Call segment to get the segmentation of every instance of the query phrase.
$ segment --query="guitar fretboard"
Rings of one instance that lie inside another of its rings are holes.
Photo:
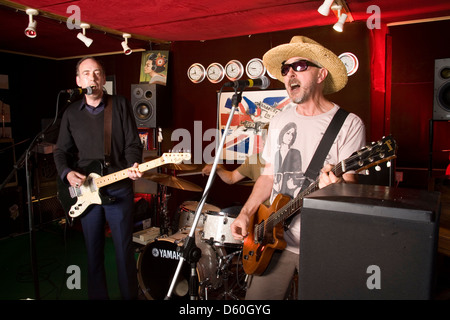
[[[103,176],[95,179],[94,182],[98,189],[105,186],[119,181],[128,178],[128,173],[127,175],[128,168],[120,171]],[[156,167],[163,165],[165,163],[164,159],[160,158],[154,160],[143,163],[138,166],[139,171],[144,172]]]

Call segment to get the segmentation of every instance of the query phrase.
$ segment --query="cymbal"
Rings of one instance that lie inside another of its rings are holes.
[[[191,182],[170,175],[158,173],[147,173],[143,175],[143,178],[153,181],[166,186],[175,188],[183,190],[198,192],[202,191],[203,189],[197,185]]]

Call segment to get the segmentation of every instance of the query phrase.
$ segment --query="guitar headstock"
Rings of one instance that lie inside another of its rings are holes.
[[[164,153],[161,157],[166,164],[170,163],[177,164],[181,163],[182,161],[186,161],[191,159],[191,154],[189,153]]]
[[[388,136],[376,142],[372,142],[371,144],[352,154],[352,156],[345,160],[345,171],[353,170],[357,172],[367,169],[371,167],[390,160],[396,158],[396,152],[397,148],[396,141],[390,136]]]

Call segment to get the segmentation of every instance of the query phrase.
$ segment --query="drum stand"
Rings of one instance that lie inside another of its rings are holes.
[[[230,291],[229,284],[229,277],[230,275],[229,266],[233,258],[237,253],[238,252],[234,252],[224,257],[225,262],[221,268],[221,272],[223,277],[224,283],[224,292],[218,297],[219,299],[230,300],[227,298],[230,298],[234,300],[239,300],[239,298],[233,293],[233,289],[232,287]]]
[[[191,267],[189,286],[190,300],[198,300],[198,280],[196,271],[197,267],[197,263],[201,257],[201,250],[195,245],[195,233],[198,222],[200,218],[203,207],[215,176],[217,166],[220,156],[220,150],[222,150],[225,143],[226,134],[223,134],[220,143],[217,147],[216,154],[210,174],[202,197],[196,210],[195,217],[188,237],[181,252],[180,259],[165,300],[169,300],[171,296],[182,267],[184,262],[187,261]],[[224,132],[228,132],[232,119],[237,108],[242,99],[242,91],[238,93],[238,88],[234,87],[235,93],[232,97],[232,106]]]
[[[162,235],[169,234],[169,219],[167,214],[168,210],[167,204],[169,199],[171,195],[167,193],[167,187],[162,185],[161,184],[159,189],[158,204],[158,208],[160,223],[160,234]]]

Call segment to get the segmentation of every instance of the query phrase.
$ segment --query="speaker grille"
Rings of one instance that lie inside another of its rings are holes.
[[[439,59],[435,60],[434,83],[434,94],[433,117],[434,120],[450,120],[450,58],[445,59]]]
[[[152,84],[135,84],[131,86],[131,102],[133,111],[138,128],[155,128],[158,126],[165,126],[171,116],[168,113],[169,108],[168,103],[168,98],[167,89],[165,86]]]

